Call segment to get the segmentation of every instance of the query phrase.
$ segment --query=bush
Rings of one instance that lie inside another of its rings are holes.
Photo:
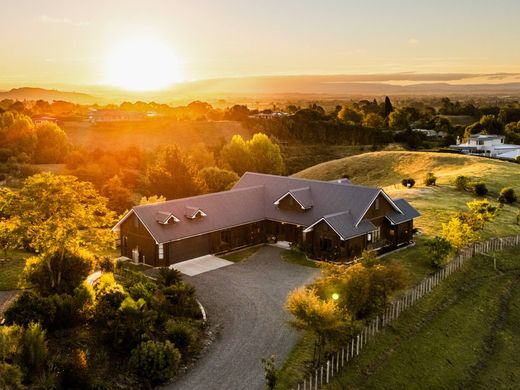
[[[197,335],[193,328],[189,323],[170,319],[165,323],[165,329],[168,339],[180,350],[183,355],[185,355],[191,350],[197,339]]]
[[[191,286],[184,283],[179,283],[170,286],[163,289],[165,300],[160,310],[178,317],[187,317],[197,319],[201,319],[201,313],[195,295],[195,289]]]
[[[436,179],[437,179],[433,172],[428,172],[423,183],[427,186],[435,186],[436,184]]]
[[[159,270],[158,283],[161,285],[167,287],[178,283],[182,281],[182,276],[181,272],[175,269],[166,268],[162,268]]]
[[[415,184],[415,180],[411,178],[405,178],[407,179],[403,179],[401,183],[402,183],[402,185],[408,188],[412,188]]]
[[[439,268],[445,265],[453,251],[453,248],[450,242],[446,239],[442,237],[435,237],[427,242],[426,241],[426,246],[429,250],[429,253],[432,265]]]
[[[165,382],[174,376],[180,361],[181,355],[177,348],[169,341],[161,342],[151,341],[141,342],[141,344],[131,351],[130,365],[134,372],[140,377],[146,380],[155,386]]]
[[[46,328],[51,327],[54,322],[54,318],[56,313],[56,308],[53,300],[39,296],[33,292],[27,291],[21,294],[5,313],[5,319],[7,324],[16,324],[24,326],[28,326],[32,322],[37,322],[42,324]]]
[[[103,256],[102,258],[98,260],[98,265],[101,271],[105,273],[111,273],[115,271],[115,264],[113,260],[108,256]]]
[[[471,180],[469,177],[461,175],[457,176],[454,182],[455,187],[459,190],[464,191],[468,190],[469,186],[470,186]]]
[[[499,195],[498,200],[501,203],[514,203],[517,199],[514,189],[509,187],[506,187],[501,190]]]
[[[38,323],[30,323],[28,327],[25,329],[21,338],[20,347],[20,363],[24,369],[26,377],[34,377],[42,371],[46,363],[48,351],[47,348],[46,333]]]
[[[0,389],[16,390],[21,389],[19,390],[26,388],[21,384],[22,376],[22,371],[18,366],[11,364],[0,362]]]
[[[481,196],[487,195],[488,191],[486,184],[482,182],[478,182],[473,185],[473,189],[476,195]]]
[[[61,368],[61,373],[59,377],[59,388],[64,389],[89,389],[91,386],[92,379],[89,374],[86,355],[85,351],[79,349],[74,350],[72,358],[65,361]]]

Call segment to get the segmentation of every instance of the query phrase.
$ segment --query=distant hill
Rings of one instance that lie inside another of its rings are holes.
[[[513,186],[520,193],[520,165],[508,162],[478,157],[445,153],[398,151],[382,151],[362,154],[330,161],[313,166],[295,174],[295,177],[323,180],[331,180],[343,177],[349,177],[354,184],[371,185],[384,187],[399,184],[403,178],[413,178],[418,186],[422,186],[424,178],[428,172],[433,172],[438,178],[438,184],[446,184],[459,175],[466,175],[484,180],[490,190],[498,191],[505,186]]]
[[[56,90],[52,90],[40,88],[26,87],[21,88],[14,88],[9,91],[0,92],[0,100],[6,99],[21,100],[19,101],[28,100],[45,100],[51,102],[55,100],[59,100],[81,104],[92,104],[100,100],[94,96],[85,93],[77,92],[67,92]]]

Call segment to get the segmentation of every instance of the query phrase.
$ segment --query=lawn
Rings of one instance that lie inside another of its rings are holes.
[[[309,260],[303,252],[296,250],[290,249],[292,250],[284,250],[281,254],[281,258],[285,261],[295,264],[308,267],[314,268],[318,268],[318,263],[315,261]]]
[[[333,389],[462,388],[517,388],[520,380],[518,346],[520,342],[520,329],[518,325],[520,313],[520,255],[516,247],[496,253],[499,271],[494,271],[490,257],[480,256],[470,260],[462,270],[454,274],[413,307],[402,314],[399,320],[379,335],[374,343],[368,345],[363,351],[328,388]]]
[[[261,246],[257,245],[258,246],[249,247],[247,248],[234,251],[220,257],[226,260],[234,262],[239,262],[248,258],[253,255],[259,250]]]
[[[20,277],[25,266],[26,258],[30,255],[25,252],[17,250],[13,251],[8,251],[8,260],[6,261],[4,260],[0,261],[0,291],[14,290],[23,287],[19,285]],[[2,258],[3,258],[3,253],[1,254]]]

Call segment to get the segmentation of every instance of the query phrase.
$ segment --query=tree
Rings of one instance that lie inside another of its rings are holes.
[[[39,323],[30,323],[24,330],[21,337],[20,360],[22,362],[26,378],[27,377],[36,377],[43,369],[47,360],[48,351],[47,347],[46,332]]]
[[[16,195],[12,206],[14,215],[20,216],[18,225],[21,238],[28,247],[39,253],[53,255],[59,252],[62,259],[67,249],[74,251],[82,247],[104,249],[113,241],[110,229],[114,221],[114,214],[106,208],[106,199],[98,195],[91,183],[81,182],[72,176],[53,175],[49,172],[32,176],[25,180],[22,188]]]
[[[9,219],[5,218],[0,218],[0,247],[3,251],[3,259],[6,260],[8,259],[8,250],[13,248],[18,245],[19,239],[19,233],[17,230],[19,223],[18,217],[13,217]]]
[[[220,164],[223,168],[232,170],[240,176],[245,172],[251,169],[252,165],[251,156],[246,143],[240,135],[234,135],[228,144],[223,147],[220,153]]]
[[[354,109],[344,106],[339,112],[338,114],[338,118],[343,122],[347,124],[360,124],[364,121],[364,116],[363,112],[358,111]]]
[[[471,178],[470,178],[466,176],[460,175],[455,178],[454,184],[457,189],[461,191],[467,191],[470,187],[471,182]]]
[[[315,289],[308,289],[301,287],[290,292],[287,299],[286,306],[287,310],[292,314],[294,318],[290,324],[297,329],[310,331],[315,334],[316,338],[314,348],[314,358],[315,362],[319,362],[323,348],[328,339],[330,339],[334,333],[338,332],[343,322],[349,317],[340,312],[336,304],[331,298],[327,300],[322,300],[317,294]]]
[[[140,199],[139,204],[140,205],[152,204],[166,201],[166,197],[162,196],[153,195],[148,197],[144,196]]]
[[[211,167],[216,165],[214,154],[212,151],[210,151],[204,143],[198,143],[191,147],[188,152],[191,159],[198,169],[202,169],[206,167]]]
[[[370,128],[377,129],[381,129],[385,127],[385,122],[383,118],[379,115],[375,113],[369,113],[365,118],[363,122],[364,126]]]
[[[448,223],[443,223],[441,237],[448,241],[452,247],[458,250],[469,244],[470,242],[474,241],[477,237],[476,233],[471,226],[466,223],[455,217],[450,219]]]
[[[252,139],[247,142],[247,148],[249,152],[251,160],[252,168],[255,172],[279,175],[283,173],[285,169],[281,152],[279,146],[271,141],[268,136],[262,133],[258,133],[253,135]]]
[[[122,180],[117,174],[107,181],[105,185],[101,189],[101,194],[107,198],[108,200],[107,206],[112,210],[116,211],[119,214],[129,209],[132,205],[132,192],[124,185]]]
[[[173,199],[191,196],[200,194],[206,191],[205,183],[200,178],[197,174],[197,170],[195,166],[188,156],[175,145],[168,145],[170,146],[161,147],[156,151],[154,160],[149,165],[145,175],[145,184],[147,192],[150,194],[164,195],[167,199]]]
[[[387,96],[385,97],[384,108],[384,117],[387,118],[394,110],[394,109],[391,102],[389,97]]]
[[[391,129],[396,130],[403,130],[408,129],[410,121],[410,116],[409,112],[403,109],[397,109],[390,113],[388,117],[388,124]]]
[[[45,122],[36,126],[36,136],[37,140],[34,155],[34,162],[39,164],[62,163],[68,152],[70,147],[67,135],[62,129],[55,124],[50,122]]]
[[[206,167],[199,171],[199,174],[206,184],[209,192],[216,192],[228,190],[238,181],[239,177],[235,172],[220,168],[216,167]]]
[[[494,206],[489,200],[485,199],[483,200],[475,200],[467,203],[468,209],[469,207],[470,212],[477,216],[482,222],[492,222],[498,214],[500,208]]]

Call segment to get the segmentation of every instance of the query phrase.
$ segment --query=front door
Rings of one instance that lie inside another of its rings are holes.
[[[132,251],[132,260],[136,263],[140,262],[139,261],[139,250],[138,248],[134,248]]]

